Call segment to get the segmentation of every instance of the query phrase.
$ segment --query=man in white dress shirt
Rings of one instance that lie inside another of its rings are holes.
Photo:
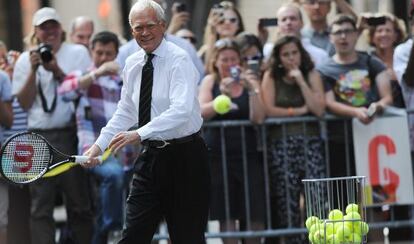
[[[196,48],[193,45],[183,38],[177,36],[167,32],[164,36],[166,40],[173,43],[186,51],[189,55],[192,61],[199,72],[200,76],[199,83],[203,77],[205,72],[204,69],[204,65],[201,59],[198,57]],[[140,50],[140,47],[134,39],[132,39],[120,47],[119,52],[117,57],[117,61],[122,70],[124,68],[126,59],[131,55],[136,52]],[[154,0],[163,7],[164,11],[167,11],[166,6],[167,8],[167,2],[164,0]],[[178,23],[173,23],[173,21],[179,21],[179,19],[173,17],[171,20],[170,26],[180,24]],[[183,11],[177,14],[185,14]],[[173,14],[174,17],[174,13]]]
[[[140,143],[145,148],[136,162],[131,190],[127,201],[125,226],[120,244],[137,243],[143,244],[150,243],[160,221],[165,218],[173,244],[198,244],[205,243],[204,232],[207,224],[210,180],[206,146],[199,133],[202,123],[199,104],[197,98],[197,83],[199,75],[194,65],[186,52],[174,44],[165,40],[164,36],[166,25],[164,10],[152,0],[140,0],[131,7],[129,18],[133,36],[142,49],[128,58],[123,73],[124,83],[120,100],[117,110],[93,146],[84,154],[91,157],[84,167],[92,167],[99,163],[94,159],[109,147],[114,153],[127,144]],[[152,88],[150,102],[145,101],[148,81]],[[138,122],[138,130],[126,131]],[[147,72],[152,68],[150,79]],[[148,117],[146,122],[145,111]]]

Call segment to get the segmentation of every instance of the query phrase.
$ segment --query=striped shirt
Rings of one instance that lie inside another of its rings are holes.
[[[21,107],[18,101],[17,97],[13,97],[12,107],[13,113],[13,123],[11,128],[9,129],[4,129],[3,133],[4,137],[5,140],[14,134],[28,130],[27,129],[27,114]]]
[[[79,153],[82,154],[93,145],[93,144],[98,137],[101,130],[107,123],[116,111],[117,105],[120,98],[122,83],[120,76],[103,76],[92,82],[92,83],[87,90],[81,90],[79,87],[79,80],[83,74],[81,71],[75,71],[68,74],[58,88],[58,93],[62,95],[65,101],[77,101],[76,113],[77,133],[79,142],[78,147]],[[95,70],[97,68],[91,68],[89,71]]]

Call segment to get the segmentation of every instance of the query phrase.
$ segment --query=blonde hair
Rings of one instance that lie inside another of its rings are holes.
[[[207,72],[208,74],[212,74],[215,80],[216,80],[221,77],[220,76],[218,72],[218,70],[215,64],[216,64],[219,55],[222,51],[227,50],[231,50],[235,51],[238,55],[240,60],[240,65],[242,61],[240,49],[236,41],[229,38],[225,38],[217,41],[212,49],[211,53],[210,58],[207,64]]]
[[[215,43],[219,38],[218,34],[216,31],[215,26],[212,26],[208,21],[204,31],[203,44],[199,51],[199,56],[204,56],[204,62],[207,63],[210,58],[211,52],[212,49]],[[244,31],[244,26],[241,14],[240,13],[231,1],[223,1],[218,4],[223,10],[232,10],[236,15],[238,19],[238,29],[236,32],[234,37],[238,35],[240,33]],[[209,17],[210,19],[213,13],[214,9],[213,7],[210,11]]]
[[[40,43],[40,42],[36,36],[36,33],[35,28],[37,27],[32,27],[32,28],[29,34],[23,39],[26,46],[29,48],[35,47],[39,45]],[[62,36],[61,40],[62,44],[65,40],[66,42],[66,33],[62,28]]]

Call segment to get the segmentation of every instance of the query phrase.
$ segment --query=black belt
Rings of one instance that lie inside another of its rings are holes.
[[[166,140],[146,140],[142,142],[142,145],[154,148],[163,148],[169,145],[180,144],[190,142],[194,140],[200,136],[200,131],[199,131],[195,133],[184,137],[174,139]]]

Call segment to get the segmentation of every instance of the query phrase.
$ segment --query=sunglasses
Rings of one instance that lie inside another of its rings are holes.
[[[223,24],[226,20],[233,24],[238,22],[238,19],[235,17],[231,18],[222,18],[219,22],[219,24]]]
[[[191,36],[180,36],[183,38],[189,41],[193,44],[196,44],[197,43],[197,39],[195,37]]]
[[[312,5],[317,3],[320,4],[326,4],[332,1],[330,0],[304,0],[301,2],[307,4]]]
[[[243,58],[246,62],[252,60],[254,60],[258,61],[262,60],[263,56],[260,54],[256,54],[258,55],[251,56],[247,56]]]

